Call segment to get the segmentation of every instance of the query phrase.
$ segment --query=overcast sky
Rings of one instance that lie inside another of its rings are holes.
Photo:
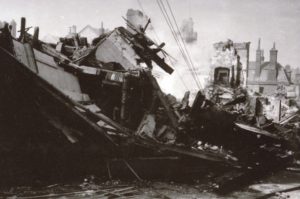
[[[212,51],[212,43],[230,38],[235,42],[242,42],[251,41],[251,46],[250,59],[254,59],[258,38],[260,37],[262,41],[262,47],[265,51],[266,60],[269,60],[269,51],[275,40],[278,51],[278,61],[283,65],[289,64],[293,67],[300,67],[300,1],[296,0],[185,0],[169,0],[179,24],[185,19],[189,17],[193,18],[195,25],[195,29],[198,33],[198,42],[189,48],[196,66],[204,69],[208,67],[209,61]],[[39,26],[41,37],[50,34],[60,36],[65,35],[68,31],[68,27],[74,24],[80,29],[88,24],[99,28],[102,20],[106,28],[113,29],[114,27],[125,25],[122,16],[126,15],[127,9],[132,8],[137,9],[141,9],[137,0],[24,0],[0,0],[1,9],[0,14],[0,20],[10,21],[14,19],[19,23],[21,16],[26,17],[28,26]],[[141,3],[147,15],[152,18],[152,23],[161,41],[166,41],[166,47],[174,57],[178,57],[178,52],[165,21],[163,19],[156,0],[140,0]]]

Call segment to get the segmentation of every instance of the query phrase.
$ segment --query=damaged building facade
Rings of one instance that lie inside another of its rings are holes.
[[[212,59],[212,65],[211,69],[214,76],[214,81],[224,81],[224,84],[230,85],[236,85],[236,86],[240,85],[245,86],[246,84],[247,70],[249,66],[249,54],[250,42],[233,43],[230,39],[226,42],[220,42],[213,44],[215,53]]]

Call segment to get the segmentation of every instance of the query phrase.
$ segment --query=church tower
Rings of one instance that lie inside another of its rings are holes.
[[[276,81],[277,79],[278,74],[277,61],[277,57],[278,51],[277,51],[275,46],[275,42],[274,41],[273,46],[270,50],[270,62],[268,76],[268,80],[271,81]]]
[[[270,51],[270,63],[274,65],[275,67],[277,63],[277,56],[278,52],[275,46],[275,41],[273,44],[273,47]]]
[[[261,51],[260,40],[261,42],[260,37],[258,41],[258,46],[256,52],[256,56],[255,71],[255,77],[257,78],[259,77],[261,72],[262,56],[262,49]]]

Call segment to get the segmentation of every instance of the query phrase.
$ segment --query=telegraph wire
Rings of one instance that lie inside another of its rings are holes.
[[[157,0],[157,4],[158,4],[161,11],[169,27],[176,42],[183,57],[189,69],[196,84],[199,89],[201,89],[201,85],[199,79],[198,81],[197,76],[194,70],[193,66],[190,62],[186,54],[185,49],[187,52],[186,46],[184,51],[184,49],[178,37],[177,36],[175,29],[169,16],[168,17],[168,13],[162,1],[161,0]],[[182,36],[181,39],[183,39]]]
[[[174,27],[166,9],[162,1],[163,0],[160,0],[161,8],[162,12],[165,13],[166,17],[164,18],[169,22],[171,30],[173,34],[173,36],[176,41],[179,48],[186,63],[189,69],[196,84],[199,89],[201,88],[200,83],[197,78],[197,76],[193,69],[193,68],[190,62],[189,61],[185,51],[184,50],[180,41],[177,35]]]
[[[162,13],[164,17],[166,22],[167,22],[167,26],[168,25],[175,40],[179,48],[180,52],[182,55],[184,59],[184,60],[189,67],[189,62],[188,64],[187,59],[181,46],[177,37],[176,38],[176,33],[171,23],[170,18],[169,19],[165,12],[165,10],[163,10],[163,8],[160,4],[158,0],[157,2]],[[178,77],[179,75],[181,79],[183,79],[179,74],[178,72]]]
[[[152,28],[156,41],[157,44],[161,43],[161,42],[156,31],[155,30],[152,24],[150,22],[150,27]],[[143,13],[147,14],[146,13],[144,9],[140,0],[137,0],[137,1],[139,5],[139,6],[143,12]]]
[[[164,0],[167,2],[167,5],[169,9],[173,19],[177,28],[177,30],[181,39],[182,42],[185,50],[187,54],[189,60],[192,66],[192,68],[196,76],[197,80],[199,83],[200,85],[200,81],[197,75],[195,67],[192,60],[189,52],[187,48],[184,40],[180,30],[176,19],[173,12],[168,0]]]
[[[176,73],[180,79],[183,86],[184,86],[186,90],[189,90],[184,80],[183,79],[183,78],[177,70],[175,70]],[[161,43],[160,39],[159,39],[158,35],[155,30],[152,24],[150,24],[151,27],[158,42]],[[146,13],[142,4],[140,0],[137,0],[137,1],[139,5],[139,6],[143,12],[143,13],[147,14]],[[171,64],[174,65],[173,61],[171,61],[170,56],[166,55],[168,56],[166,56]]]

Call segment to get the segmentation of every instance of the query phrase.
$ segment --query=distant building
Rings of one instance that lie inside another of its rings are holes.
[[[104,28],[103,25],[103,21],[101,24],[101,28],[97,28],[90,26],[92,25],[87,25],[79,31],[77,32],[77,27],[74,25],[70,27],[69,28],[69,32],[66,37],[69,38],[71,38],[77,35],[77,34],[81,37],[83,37],[87,38],[87,40],[90,44],[92,41],[92,40],[98,37],[102,34],[109,32],[109,30]]]
[[[293,69],[292,70],[291,79],[294,84],[296,84],[300,85],[300,68],[298,67]]]
[[[272,48],[270,51],[270,61],[265,61],[264,56],[264,52],[261,48],[259,39],[258,46],[256,53],[256,61],[252,61],[249,63],[247,83],[247,87],[254,91],[268,95],[273,94],[277,92],[278,88],[283,87],[288,87],[291,83],[291,73],[290,68],[285,69],[277,60],[277,56],[278,52],[276,48],[274,43]]]
[[[78,34],[82,37],[86,37],[89,43],[91,43],[94,38],[98,37],[103,34],[108,32],[109,30],[104,28],[103,26],[103,22],[101,22],[101,28],[95,28],[90,25],[85,26],[83,29],[78,32]]]
[[[190,18],[185,20],[184,20],[182,24],[180,29],[182,36],[186,43],[192,43],[196,41],[197,41],[197,32],[194,32],[194,23],[192,18]]]
[[[77,26],[75,25],[71,25],[73,26],[69,27],[69,31],[67,35],[66,34],[66,38],[74,38],[72,37],[76,36],[77,32]]]

